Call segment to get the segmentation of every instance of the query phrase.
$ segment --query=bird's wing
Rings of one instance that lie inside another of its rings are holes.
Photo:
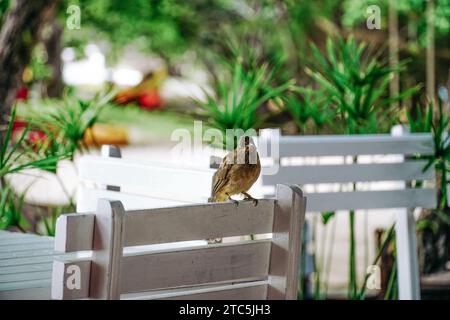
[[[229,174],[234,162],[233,160],[234,154],[236,152],[230,152],[228,155],[223,158],[221,163],[218,169],[214,175],[213,180],[212,195],[214,195],[228,182],[229,178]]]

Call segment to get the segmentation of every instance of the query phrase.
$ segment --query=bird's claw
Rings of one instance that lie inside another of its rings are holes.
[[[236,206],[236,208],[239,204],[239,201],[232,199],[230,195],[227,193],[226,195],[228,196],[228,200],[235,204]]]
[[[246,201],[252,201],[255,207],[256,206],[258,205],[258,199],[256,199],[251,197],[247,197],[243,199]]]

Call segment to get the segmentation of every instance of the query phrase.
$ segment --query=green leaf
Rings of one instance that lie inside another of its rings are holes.
[[[425,219],[420,219],[422,220],[418,220],[416,224],[416,230],[419,231],[430,230],[435,234],[437,233],[438,229],[439,226],[437,222]]]
[[[325,225],[335,216],[335,212],[333,211],[328,211],[326,212],[322,212],[321,215],[322,219],[322,223]]]

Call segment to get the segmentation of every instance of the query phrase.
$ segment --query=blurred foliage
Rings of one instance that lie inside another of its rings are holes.
[[[398,114],[400,110],[394,105],[418,91],[421,86],[415,86],[407,89],[395,96],[388,96],[388,87],[393,75],[405,69],[405,62],[390,66],[386,59],[379,58],[381,53],[365,43],[358,43],[351,37],[346,40],[342,38],[333,39],[328,38],[326,45],[326,53],[322,53],[313,43],[312,48],[312,59],[306,71],[317,85],[318,95],[328,97],[327,112],[336,112],[340,127],[339,132],[350,134],[386,132],[391,128],[393,124],[398,122]]]
[[[423,110],[423,107],[419,104],[416,105],[415,108],[411,109],[407,114],[409,127],[411,132],[416,133],[424,133],[431,132],[433,120],[433,105],[430,103],[426,109],[427,110]]]
[[[0,3],[0,22],[2,22],[3,18],[3,17],[8,9],[10,5],[10,0],[1,0]]]
[[[57,153],[50,155],[45,155],[44,146],[29,140],[30,126],[25,127],[16,137],[13,130],[16,119],[16,108],[13,108],[9,122],[5,132],[0,137],[0,229],[15,227],[24,232],[30,225],[23,216],[25,193],[18,195],[13,190],[7,183],[5,179],[7,175],[22,173],[26,170],[32,168],[55,172],[58,161],[66,157],[66,154],[61,153]]]
[[[444,103],[439,98],[438,105],[438,113],[435,120],[433,117],[433,105],[431,102],[430,104],[428,113],[430,114],[425,121],[426,126],[424,128],[431,127],[434,143],[434,154],[428,158],[428,162],[422,171],[427,171],[430,167],[434,166],[436,170],[441,176],[439,189],[440,193],[438,206],[440,209],[444,209],[448,207],[447,201],[448,197],[447,186],[450,181],[447,180],[447,176],[450,171],[450,135],[448,134],[450,122],[450,117],[447,112],[444,112]]]
[[[206,97],[206,102],[196,101],[201,109],[201,115],[206,118],[211,126],[220,130],[225,134],[227,129],[241,129],[245,131],[249,129],[257,129],[263,122],[262,116],[257,114],[258,109],[264,104],[271,100],[276,101],[292,87],[293,83],[289,81],[280,85],[273,85],[272,81],[274,77],[274,68],[267,64],[257,65],[253,63],[245,64],[240,58],[230,65],[229,73],[217,82],[214,94],[211,94],[205,91]],[[230,144],[223,140],[224,146],[235,146],[236,144]]]
[[[57,162],[66,156],[62,153],[43,157],[40,153],[42,146],[37,145],[28,141],[29,126],[24,130],[16,140],[13,139],[13,128],[16,115],[16,109],[13,108],[10,120],[7,128],[5,134],[0,136],[1,141],[0,146],[0,179],[2,179],[8,174],[17,173],[30,168],[34,168],[52,171],[56,169]]]
[[[335,118],[335,110],[327,108],[329,105],[329,97],[310,87],[306,87],[304,88],[298,88],[295,93],[283,97],[285,108],[292,117],[301,134],[322,133],[325,129],[325,127],[331,128],[335,127],[332,120]]]
[[[130,44],[134,45],[139,49],[155,52],[167,59],[185,52],[194,41],[196,45],[207,44],[208,39],[205,34],[210,30],[215,30],[222,20],[232,20],[237,14],[227,1],[215,0],[211,1],[201,0],[186,1],[168,0],[134,0],[129,2],[118,0],[66,0],[61,8],[60,18],[64,22],[67,16],[66,9],[69,5],[79,5],[81,9],[81,30],[68,30],[65,34],[67,44],[79,48],[81,44],[93,41],[108,40],[114,52],[121,49]]]
[[[25,192],[17,197],[11,187],[8,185],[0,189],[0,231],[11,227],[15,227],[24,232],[29,226],[29,224],[23,216],[23,212],[25,201],[24,202]]]
[[[114,91],[106,94],[99,94],[94,98],[90,100],[85,100],[79,99],[70,94],[66,95],[62,101],[51,99],[39,101],[37,105],[32,103],[26,108],[22,114],[23,118],[31,125],[33,129],[39,130],[45,133],[46,137],[42,142],[46,156],[50,156],[61,153],[66,154],[72,159],[76,151],[84,152],[88,148],[85,143],[84,139],[87,132],[98,120],[100,114],[106,105],[114,95]]]
[[[188,52],[195,52],[196,57],[209,67],[226,54],[226,34],[238,35],[239,45],[249,43],[264,56],[277,59],[284,57],[284,81],[301,72],[301,62],[306,47],[307,33],[311,32],[311,28],[321,17],[332,18],[339,5],[339,0],[306,1],[286,0],[281,1],[265,0],[195,0],[188,1],[174,0],[135,0],[129,3],[118,0],[64,0],[60,10],[59,19],[64,25],[68,14],[66,10],[69,5],[79,5],[81,10],[81,30],[66,30],[64,34],[66,46],[74,47],[81,56],[84,45],[89,42],[103,43],[105,39],[111,50],[105,49],[108,53],[108,58],[114,58],[123,49],[130,45],[147,52],[155,53],[170,62],[181,57]]]
[[[418,117],[422,116],[424,120],[417,120],[412,122],[421,124],[415,126],[417,130],[424,132],[431,132],[433,136],[434,148],[434,153],[430,156],[418,156],[429,161],[423,169],[424,172],[433,166],[436,171],[436,181],[438,192],[438,204],[435,209],[425,211],[420,220],[421,234],[421,247],[423,260],[422,267],[424,273],[429,273],[444,270],[450,258],[450,208],[448,204],[448,178],[450,170],[450,135],[448,134],[450,123],[450,117],[448,113],[448,104],[440,98],[435,107],[433,103],[429,103],[426,117],[418,114]]]
[[[426,35],[426,17],[425,13],[427,5],[427,0],[396,0],[395,4],[399,17],[400,21],[408,21],[408,28],[409,35],[415,35],[412,40],[418,40],[418,43],[423,47],[427,46]],[[351,27],[364,22],[367,18],[367,7],[371,5],[377,5],[381,8],[382,29],[387,29],[388,25],[387,19],[388,6],[389,0],[344,0],[342,4],[343,11],[342,22],[346,27]],[[450,0],[434,0],[435,6],[434,24],[436,29],[436,37],[448,39],[450,31]]]
[[[31,60],[28,66],[24,71],[22,79],[24,83],[29,85],[32,83],[48,79],[52,76],[52,70],[50,66],[48,66],[47,62],[48,60],[47,53],[41,44],[35,47],[32,52]]]

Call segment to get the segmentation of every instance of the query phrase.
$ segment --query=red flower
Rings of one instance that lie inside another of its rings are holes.
[[[28,135],[28,138],[29,140],[32,144],[43,143],[47,140],[47,136],[41,131],[30,131]]]
[[[28,99],[29,89],[25,87],[22,87],[18,89],[16,93],[16,100],[26,100]]]
[[[16,120],[13,122],[12,131],[13,132],[14,132],[18,130],[26,128],[27,124],[25,121],[20,120]]]
[[[162,107],[163,103],[161,98],[157,90],[153,90],[155,91],[147,91],[141,94],[137,99],[140,106],[144,109],[152,110],[153,109],[158,109]]]

